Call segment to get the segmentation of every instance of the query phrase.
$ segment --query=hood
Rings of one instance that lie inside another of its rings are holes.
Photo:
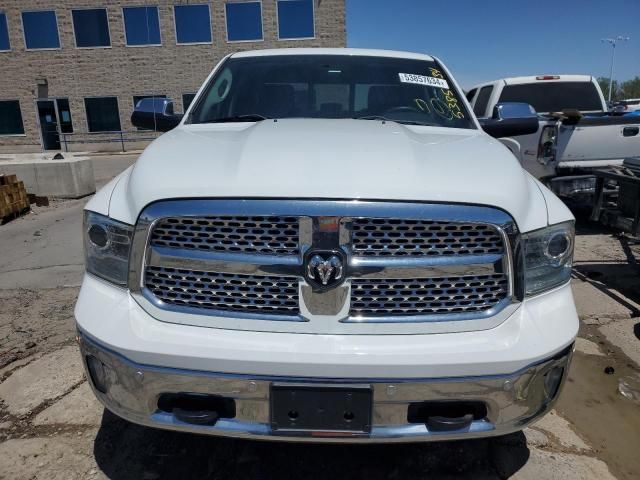
[[[140,157],[124,185],[126,204],[112,205],[109,213],[133,224],[142,208],[154,201],[173,198],[218,197],[255,198],[314,198],[424,201],[479,204],[498,207],[510,213],[523,231],[546,225],[547,215],[544,200],[539,190],[514,157],[502,144],[480,131],[403,125],[391,122],[339,119],[283,119],[249,123],[191,125],[181,126],[155,140]]]

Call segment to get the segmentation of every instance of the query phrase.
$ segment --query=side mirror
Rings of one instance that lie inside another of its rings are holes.
[[[165,98],[153,97],[142,99],[137,103],[131,117],[131,122],[135,127],[163,132],[169,131],[177,126],[184,115],[174,113],[173,101]]]
[[[494,108],[492,117],[479,119],[481,126],[486,133],[495,138],[509,137],[537,133],[539,126],[538,117],[533,107],[527,103],[509,102],[497,103]]]

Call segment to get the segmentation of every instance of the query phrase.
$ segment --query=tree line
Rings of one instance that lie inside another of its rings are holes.
[[[621,82],[614,80],[612,84],[612,100],[614,101],[635,98],[640,98],[640,77],[636,76],[635,78]],[[608,98],[609,86],[609,78],[605,77],[598,77],[597,80],[605,98]]]

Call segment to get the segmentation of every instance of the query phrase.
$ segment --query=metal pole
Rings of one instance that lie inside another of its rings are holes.
[[[124,132],[120,131],[120,139],[122,148],[122,152],[125,152],[125,148],[124,144],[123,133]]]
[[[608,103],[611,103],[612,96],[613,74],[615,50],[617,43],[621,41],[626,41],[630,39],[630,37],[618,36],[614,38],[605,38],[600,40],[604,43],[609,43],[612,47],[612,53],[610,67],[609,86],[608,99]]]

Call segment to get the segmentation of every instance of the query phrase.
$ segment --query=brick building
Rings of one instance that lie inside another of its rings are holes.
[[[137,99],[147,96],[165,96],[174,99],[176,111],[183,111],[211,69],[225,54],[250,49],[295,47],[342,47],[346,44],[344,0],[63,0],[49,2],[40,0],[0,0],[0,152],[32,152],[61,149],[78,150],[119,149],[120,130],[126,140],[140,144],[155,134],[135,130],[130,123],[130,115]]]

